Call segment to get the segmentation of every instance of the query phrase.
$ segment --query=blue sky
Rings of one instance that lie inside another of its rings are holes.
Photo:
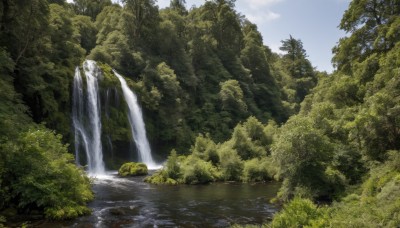
[[[301,39],[304,47],[314,67],[321,71],[332,72],[333,68],[331,63],[332,53],[332,49],[336,44],[340,38],[345,36],[344,32],[338,29],[339,24],[342,16],[349,4],[350,0],[236,0],[236,10],[242,13],[251,21],[256,24],[264,39],[264,43],[268,46],[275,52],[280,52],[281,40],[288,39],[290,34],[297,39]],[[201,6],[206,0],[185,0],[189,9],[192,5]],[[169,5],[170,0],[157,0],[161,9]]]

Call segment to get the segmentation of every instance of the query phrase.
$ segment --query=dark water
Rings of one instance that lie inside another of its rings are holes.
[[[142,178],[120,178],[112,174],[111,176],[103,177],[95,181],[94,190],[97,198],[89,205],[93,210],[92,215],[80,218],[76,220],[62,223],[54,223],[46,222],[39,225],[43,227],[226,227],[232,224],[261,224],[270,219],[277,208],[269,203],[270,199],[274,197],[279,187],[279,183],[257,184],[223,183],[216,183],[208,185],[194,186],[183,185],[179,186],[160,186],[143,183]]]

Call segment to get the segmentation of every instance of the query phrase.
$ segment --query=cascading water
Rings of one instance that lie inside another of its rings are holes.
[[[154,161],[152,157],[151,152],[150,146],[146,134],[145,125],[143,119],[142,112],[138,102],[137,96],[131,91],[126,82],[124,78],[115,71],[113,71],[116,76],[119,80],[121,84],[122,91],[129,109],[128,117],[130,124],[131,129],[133,138],[136,144],[137,149],[139,153],[139,161],[145,163],[149,169],[156,169],[160,167]]]
[[[76,163],[80,165],[80,149],[82,145],[87,154],[89,149],[88,135],[83,125],[84,111],[84,106],[82,82],[82,78],[80,72],[79,67],[76,67],[75,72],[73,88],[73,100],[72,117],[74,129],[75,141],[75,153]],[[89,161],[90,157],[87,156]]]
[[[74,80],[73,103],[73,123],[75,131],[75,146],[77,161],[79,163],[79,148],[83,148],[86,154],[89,174],[94,175],[101,175],[105,173],[105,169],[103,159],[101,139],[101,129],[100,106],[98,87],[98,77],[101,71],[93,60],[86,60],[83,65],[83,67],[86,79],[87,89],[86,101],[84,98],[82,80],[80,73],[79,68],[76,69]]]

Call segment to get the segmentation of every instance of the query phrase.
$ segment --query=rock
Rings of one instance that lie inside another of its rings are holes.
[[[148,174],[148,170],[147,166],[143,163],[129,162],[130,163],[126,163],[121,166],[118,172],[119,175],[123,177],[132,176],[141,176],[146,175]]]

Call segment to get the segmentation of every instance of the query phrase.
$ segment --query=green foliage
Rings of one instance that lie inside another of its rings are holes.
[[[153,184],[159,184],[172,185],[176,185],[179,183],[176,180],[168,177],[168,173],[167,175],[164,170],[159,170],[161,171],[158,171],[151,176],[149,176],[144,179],[144,181]]]
[[[162,171],[156,173],[151,177],[147,178],[147,182],[159,184],[167,182],[171,180],[176,180],[172,183],[203,184],[219,180],[234,181],[257,182],[271,180],[276,173],[275,167],[272,164],[270,159],[265,157],[266,155],[264,145],[268,145],[269,142],[263,126],[257,119],[251,117],[244,123],[239,125],[234,129],[239,129],[248,139],[243,143],[243,138],[238,137],[234,132],[231,139],[221,145],[216,143],[211,139],[208,133],[205,137],[201,134],[196,138],[195,143],[190,150],[191,154],[186,157],[178,157],[175,150],[172,151]],[[251,155],[243,159],[238,153],[239,149],[249,149]],[[244,161],[253,158],[255,159]]]
[[[282,41],[282,45],[279,49],[285,52],[282,59],[280,64],[282,64],[283,70],[287,74],[285,78],[282,78],[281,82],[285,88],[283,89],[286,94],[288,102],[300,104],[304,99],[306,95],[310,93],[311,89],[315,87],[317,81],[316,74],[310,62],[307,58],[306,52],[303,48],[303,44],[301,40],[298,40],[290,36],[290,38]]]
[[[210,161],[213,165],[215,165],[219,163],[219,157],[217,151],[217,145],[210,139],[210,135],[208,133],[205,137],[201,134],[196,138],[194,146],[191,149],[191,153],[196,156],[206,161]]]
[[[146,165],[144,163],[128,162],[129,163],[125,163],[119,168],[118,173],[121,177],[136,176],[140,176],[147,175],[148,173],[148,169]]]
[[[358,62],[362,62],[371,55],[375,53],[383,53],[388,51],[395,46],[400,40],[399,32],[394,32],[394,29],[398,27],[400,20],[398,16],[400,13],[400,8],[395,1],[386,0],[377,2],[373,0],[352,1],[348,8],[345,12],[340,23],[340,28],[347,32],[351,32],[350,36],[341,39],[337,46],[333,50],[335,54],[333,60],[338,69],[346,73],[352,73],[352,64]]]
[[[340,26],[344,31],[351,32],[349,36],[340,40],[338,46],[334,48],[335,55],[333,61],[339,70],[329,77],[320,77],[318,84],[302,104],[300,114],[292,118],[279,130],[272,147],[272,157],[284,163],[277,163],[278,173],[284,178],[280,196],[290,196],[288,189],[292,189],[292,194],[310,197],[329,195],[339,200],[328,208],[317,209],[321,215],[307,224],[312,227],[395,227],[399,225],[398,178],[398,158],[399,143],[393,138],[398,138],[398,123],[397,116],[399,93],[398,74],[394,70],[399,68],[399,34],[393,35],[389,30],[398,23],[398,6],[392,1],[352,1],[344,15]],[[302,174],[293,180],[283,173]],[[313,166],[299,171],[297,164]],[[308,153],[305,158],[298,153],[302,148]],[[308,180],[307,175],[311,175],[313,180]],[[347,197],[339,199],[345,192]],[[302,124],[301,130],[296,127]],[[288,162],[285,170],[284,162]],[[310,127],[303,128],[306,124]]]
[[[130,45],[139,45],[149,50],[155,41],[155,37],[152,35],[157,33],[159,18],[158,8],[157,7],[154,0],[121,0],[125,4],[124,9],[124,22],[125,30],[128,31],[128,37]]]
[[[326,226],[335,227],[397,227],[400,223],[399,217],[398,216],[400,212],[399,189],[400,185],[399,178],[399,155],[398,151],[389,151],[389,158],[386,162],[371,169],[366,180],[360,188],[345,197],[339,202],[333,204],[328,212],[328,217],[325,222]]]
[[[285,228],[306,227],[312,227],[313,221],[317,219],[322,215],[320,211],[314,203],[308,199],[304,199],[296,197],[284,206],[283,210],[274,216],[273,220],[270,227],[279,228]]]
[[[224,180],[229,181],[239,181],[242,173],[243,167],[243,162],[236,150],[231,147],[227,144],[223,144],[218,150],[220,161],[221,178]]]
[[[184,161],[181,168],[183,176],[182,177],[182,182],[188,184],[205,184],[214,181],[218,178],[218,174],[216,168],[212,166],[212,164],[192,155],[189,155]]]
[[[181,170],[180,165],[178,159],[177,152],[174,150],[172,150],[168,158],[165,166],[165,170],[166,174],[169,178],[177,180],[180,178],[181,174]]]
[[[266,147],[267,139],[264,133],[263,129],[263,125],[257,119],[253,117],[249,117],[246,122],[235,127],[230,143],[231,143],[233,148],[237,151],[241,158],[245,160],[251,159],[257,157],[261,157],[266,155]]]
[[[156,184],[160,184],[175,185],[182,182],[181,176],[183,175],[181,166],[183,161],[186,158],[178,157],[176,150],[172,150],[166,162],[164,167],[160,170],[156,172],[151,176],[145,178],[144,181],[149,183]]]
[[[103,8],[112,4],[112,0],[74,0],[74,9],[76,13],[76,14],[85,15],[89,17],[93,20],[95,20],[97,15],[103,10]]]
[[[274,172],[274,168],[270,158],[265,158],[261,159],[257,158],[253,158],[253,159],[245,161],[244,164],[243,169],[242,180],[245,182],[259,182],[271,180],[273,179]]]
[[[17,137],[19,131],[29,122],[29,117],[25,114],[29,108],[23,104],[21,99],[21,95],[16,92],[13,86],[13,80],[10,74],[14,68],[14,63],[6,51],[0,48],[0,117],[3,121],[0,121],[0,140],[7,140],[7,138],[13,138]]]
[[[229,80],[222,83],[220,83],[221,89],[219,93],[219,96],[221,100],[222,104],[222,109],[228,111],[233,112],[239,115],[242,115],[247,112],[247,106],[243,99],[243,93],[242,89],[241,89],[238,81],[234,80]]]
[[[280,193],[283,199],[287,199],[305,190],[309,193],[306,194],[313,197],[323,196],[330,193],[329,185],[327,183],[325,170],[327,165],[331,161],[333,148],[329,138],[324,135],[317,129],[313,125],[312,121],[305,117],[296,116],[292,118],[281,128],[278,136],[272,147],[272,157],[278,168],[278,176],[284,179],[284,183]]]
[[[21,209],[34,207],[42,209],[47,217],[53,219],[63,219],[72,218],[91,212],[86,206],[87,202],[93,199],[93,194],[90,188],[90,183],[83,170],[80,169],[75,166],[73,156],[67,152],[67,147],[61,144],[61,136],[55,134],[51,131],[39,128],[21,134],[20,137],[13,142],[9,141],[5,142],[0,145],[1,159],[4,163],[1,175],[3,182],[1,183],[4,190],[2,199],[1,206],[7,206],[12,202],[17,203],[17,207]]]
[[[93,22],[90,18],[91,17],[79,15],[75,16],[72,20],[73,26],[75,30],[74,38],[79,40],[80,42],[80,46],[86,50],[86,53],[89,53],[96,45],[96,35],[98,31],[97,30]]]

